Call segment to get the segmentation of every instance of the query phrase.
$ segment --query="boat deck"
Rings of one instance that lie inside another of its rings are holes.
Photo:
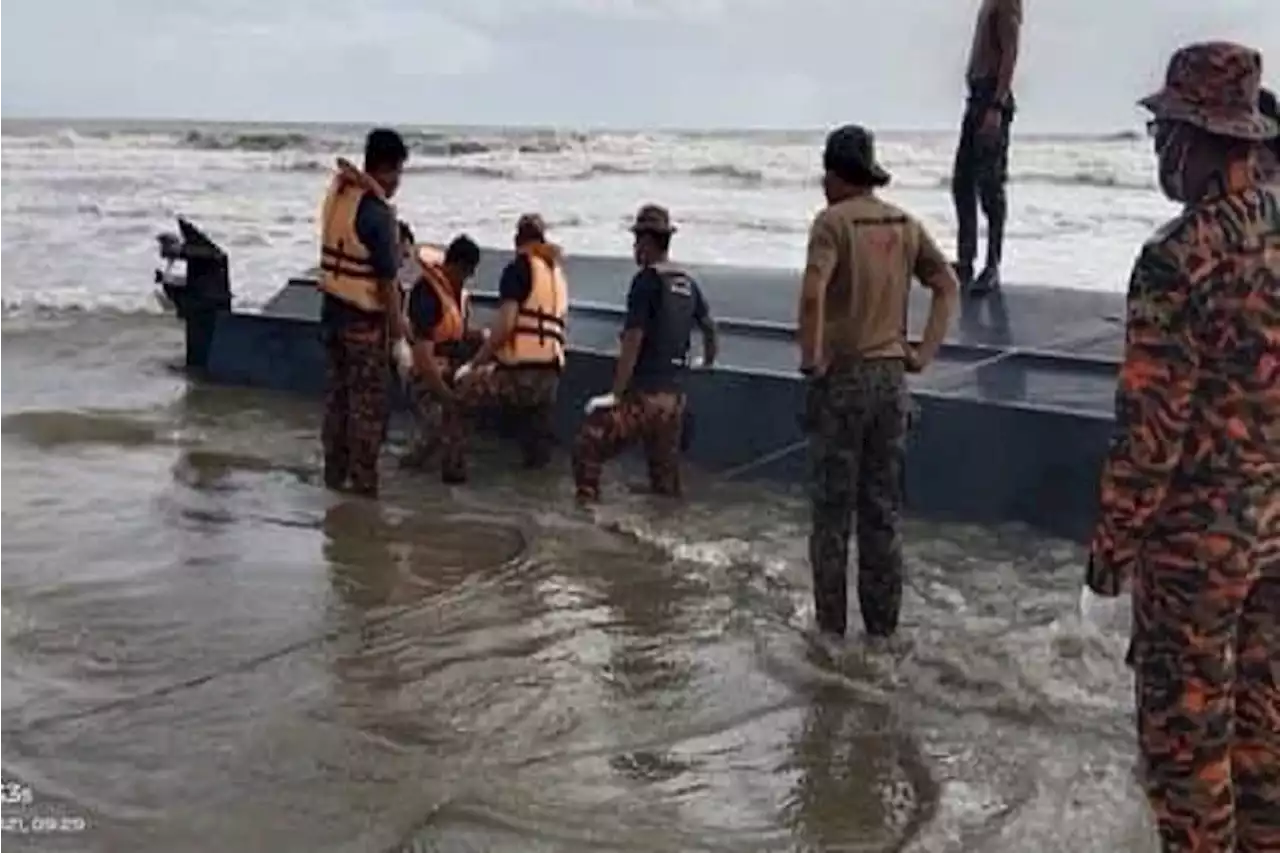
[[[1124,299],[1122,294],[1007,286],[1002,291],[979,300],[964,299],[935,365],[912,381],[913,390],[921,394],[953,396],[988,404],[1064,411],[1087,417],[1110,418],[1113,412],[1115,379],[1122,350]],[[790,271],[690,265],[689,269],[703,285],[722,333],[719,366],[728,371],[794,377],[797,358],[793,328],[798,277]],[[635,268],[623,259],[591,256],[565,260],[573,301],[569,325],[570,344],[575,350],[606,354],[616,352],[625,291]],[[261,310],[264,315],[314,322],[320,317],[313,272],[297,277]],[[474,300],[478,319],[485,320],[495,298],[491,289],[511,252],[487,251],[476,279],[479,286]],[[911,336],[917,338],[927,316],[929,294],[921,287],[912,296],[910,323]]]

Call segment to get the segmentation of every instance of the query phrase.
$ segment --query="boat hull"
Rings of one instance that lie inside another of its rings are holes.
[[[1006,287],[1004,293],[978,301],[967,300],[934,367],[910,381],[919,415],[908,439],[907,510],[919,516],[987,524],[1023,522],[1051,535],[1083,541],[1095,517],[1098,473],[1113,430],[1112,401],[1122,339],[1122,296],[1061,290]],[[798,423],[805,386],[795,371],[796,348],[783,312],[794,303],[795,275],[784,271],[694,267],[721,319],[721,360],[714,370],[691,372],[686,385],[697,425],[685,458],[706,475],[800,483],[807,472],[806,444]],[[319,396],[324,390],[325,362],[319,322],[320,298],[312,275],[296,277],[259,312],[215,311],[205,364],[189,365],[207,381]],[[620,302],[631,268],[619,258],[570,259],[567,272],[575,298],[569,317],[570,350],[556,413],[557,436],[567,444],[579,424],[585,400],[610,388],[622,311],[604,301]],[[478,281],[492,282],[510,253],[486,252]],[[494,309],[495,295],[481,292],[473,298],[477,321],[484,322]],[[913,327],[921,325],[928,309],[921,293],[912,306]]]

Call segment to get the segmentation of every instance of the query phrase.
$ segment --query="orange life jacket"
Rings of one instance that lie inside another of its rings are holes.
[[[336,172],[331,182],[321,210],[321,249],[319,289],[364,311],[378,313],[386,310],[379,292],[377,277],[370,261],[371,253],[359,238],[356,228],[356,216],[360,202],[366,193],[373,193],[380,199],[387,200],[382,187],[368,175],[343,158],[338,158]]]
[[[436,246],[423,244],[417,248],[416,256],[423,280],[436,294],[440,307],[440,318],[428,338],[435,344],[455,344],[463,341],[466,331],[466,294],[465,289],[459,299],[443,269],[444,252]]]
[[[505,366],[521,366],[548,365],[563,368],[565,357],[567,297],[568,286],[561,267],[558,248],[544,243],[535,243],[517,250],[528,259],[531,273],[531,287],[529,295],[519,307],[515,327],[511,336],[495,355],[496,361]]]

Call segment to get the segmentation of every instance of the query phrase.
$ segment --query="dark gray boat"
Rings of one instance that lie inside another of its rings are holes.
[[[911,434],[907,478],[908,508],[915,515],[983,523],[1021,521],[1050,534],[1081,540],[1087,535],[1096,509],[1098,472],[1112,432],[1114,390],[1123,344],[1123,295],[1053,288],[1007,286],[982,300],[966,299],[934,366],[911,382],[919,417]],[[783,270],[693,265],[689,268],[706,290],[721,330],[721,357],[715,369],[693,373],[688,384],[697,426],[686,458],[712,475],[799,482],[805,473],[805,444],[797,420],[803,395],[793,323],[799,274]],[[319,325],[320,299],[314,270],[294,277],[259,311],[232,310],[228,255],[191,223],[179,218],[180,234],[160,235],[160,254],[171,266],[155,277],[186,329],[186,368],[200,380],[315,395],[323,392],[325,368]],[[569,257],[565,264],[572,295],[568,323],[570,351],[557,414],[557,428],[563,440],[571,438],[587,399],[610,388],[622,315],[621,304],[634,267],[629,258]],[[476,280],[482,286],[493,284],[512,253],[487,249]],[[913,338],[927,314],[927,293],[920,288],[909,311]],[[488,322],[497,294],[481,290],[472,297],[478,321]],[[185,273],[171,268],[185,262]]]

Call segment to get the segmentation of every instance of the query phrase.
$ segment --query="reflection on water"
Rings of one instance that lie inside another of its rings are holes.
[[[1064,620],[1079,579],[1079,549],[1010,532],[911,524],[903,644],[888,651],[865,650],[857,640],[820,655],[811,640],[803,504],[751,487],[700,486],[679,511],[623,496],[592,516],[574,511],[564,477],[520,478],[502,451],[481,451],[473,485],[456,490],[391,469],[381,503],[332,496],[316,485],[315,407],[234,389],[184,390],[162,373],[139,382],[136,365],[100,368],[150,406],[85,411],[78,385],[65,393],[42,385],[5,398],[3,471],[12,486],[4,505],[4,774],[34,787],[38,807],[85,816],[91,828],[73,839],[8,838],[17,849],[463,851],[735,850],[1102,851],[1145,849],[1140,801],[1132,781],[1128,681],[1118,638],[1079,640]]]

